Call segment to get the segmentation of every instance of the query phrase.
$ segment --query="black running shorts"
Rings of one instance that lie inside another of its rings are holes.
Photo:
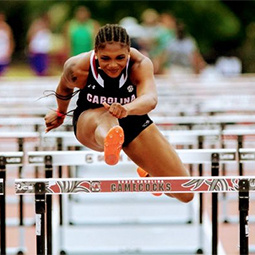
[[[119,120],[119,125],[123,128],[125,137],[123,145],[124,148],[126,146],[131,142],[145,129],[151,124],[154,122],[149,118],[150,117],[146,114],[144,115],[131,115]],[[74,111],[73,118],[73,122],[74,132],[76,136],[76,134],[77,122],[79,117],[82,112],[78,108]]]

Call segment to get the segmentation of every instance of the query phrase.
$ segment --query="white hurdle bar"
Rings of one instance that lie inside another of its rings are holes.
[[[27,152],[28,160],[28,165],[39,166],[45,166],[45,161],[49,157],[51,158],[53,166],[68,166],[89,165],[93,164],[100,165],[105,165],[104,157],[103,153],[90,150],[85,151],[31,151]],[[181,159],[183,163],[188,164],[192,164],[211,163],[212,158],[211,158],[213,154],[219,154],[219,158],[220,162],[224,163],[231,162],[236,162],[237,158],[237,149],[182,149],[180,150],[176,150]],[[130,164],[133,162],[122,152],[120,155],[120,159],[119,163],[125,163]]]
[[[221,125],[243,123],[255,123],[255,116],[253,115],[230,115],[200,116],[178,116],[172,117],[174,116],[167,117],[169,116],[163,116],[165,117],[155,115],[154,117],[152,114],[152,118],[154,122],[158,125],[175,125],[179,124],[186,125],[191,125],[204,124],[202,125],[211,124],[217,124]]]
[[[221,133],[220,130],[161,130],[161,132],[168,140],[172,145],[180,145],[184,146],[189,145],[198,146],[202,141],[206,140],[210,141],[210,144],[215,144],[220,142]],[[46,141],[51,138],[55,139],[57,144],[58,150],[66,150],[64,149],[71,146],[80,147],[85,147],[80,143],[75,136],[73,131],[54,131],[46,134],[41,134],[42,141]]]
[[[246,123],[255,124],[255,115],[236,115],[202,116],[164,116],[164,117],[152,114],[152,118],[156,125],[162,125],[189,125],[191,126],[200,124],[201,125],[215,124],[222,125],[242,123]],[[25,125],[23,124],[29,125],[40,126],[45,125],[43,118],[35,117],[31,117],[31,114],[30,117],[0,117],[0,121],[1,125]],[[69,119],[69,124],[65,121],[64,125],[71,125],[70,121]],[[49,111],[46,107],[44,115]],[[21,114],[25,114],[23,110]],[[5,113],[8,113],[8,109]]]

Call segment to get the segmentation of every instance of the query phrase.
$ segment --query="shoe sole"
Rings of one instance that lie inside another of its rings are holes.
[[[147,172],[141,168],[139,167],[138,166],[137,171],[138,175],[142,178],[146,177],[150,177],[149,176],[148,172]],[[152,193],[152,195],[156,196],[160,196],[163,194],[161,193]]]
[[[119,126],[114,126],[116,127],[111,128],[108,133],[104,141],[104,156],[106,164],[110,165],[114,165],[118,163],[119,159],[119,155],[122,148],[122,145],[124,141],[124,133],[123,129]]]

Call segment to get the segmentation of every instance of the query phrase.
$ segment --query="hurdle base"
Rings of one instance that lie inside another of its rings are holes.
[[[199,248],[198,250],[197,248],[196,254],[204,254],[203,249]]]

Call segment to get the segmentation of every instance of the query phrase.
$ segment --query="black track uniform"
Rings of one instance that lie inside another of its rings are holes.
[[[89,109],[93,109],[103,107],[101,103],[105,102],[110,105],[113,103],[119,103],[122,105],[132,102],[136,97],[136,86],[132,84],[129,78],[129,71],[132,64],[128,59],[126,68],[125,68],[118,78],[111,78],[98,68],[99,66],[97,59],[96,61],[94,50],[91,55],[90,62],[89,76],[88,77],[87,82],[84,88],[80,90],[79,95],[77,102],[77,108],[75,109],[73,119],[74,131],[76,134],[76,127],[79,116],[82,112]],[[119,125],[123,128],[125,136],[123,147],[126,146],[144,130],[148,126],[153,123],[147,114],[143,115],[130,115],[125,118],[119,119]]]

